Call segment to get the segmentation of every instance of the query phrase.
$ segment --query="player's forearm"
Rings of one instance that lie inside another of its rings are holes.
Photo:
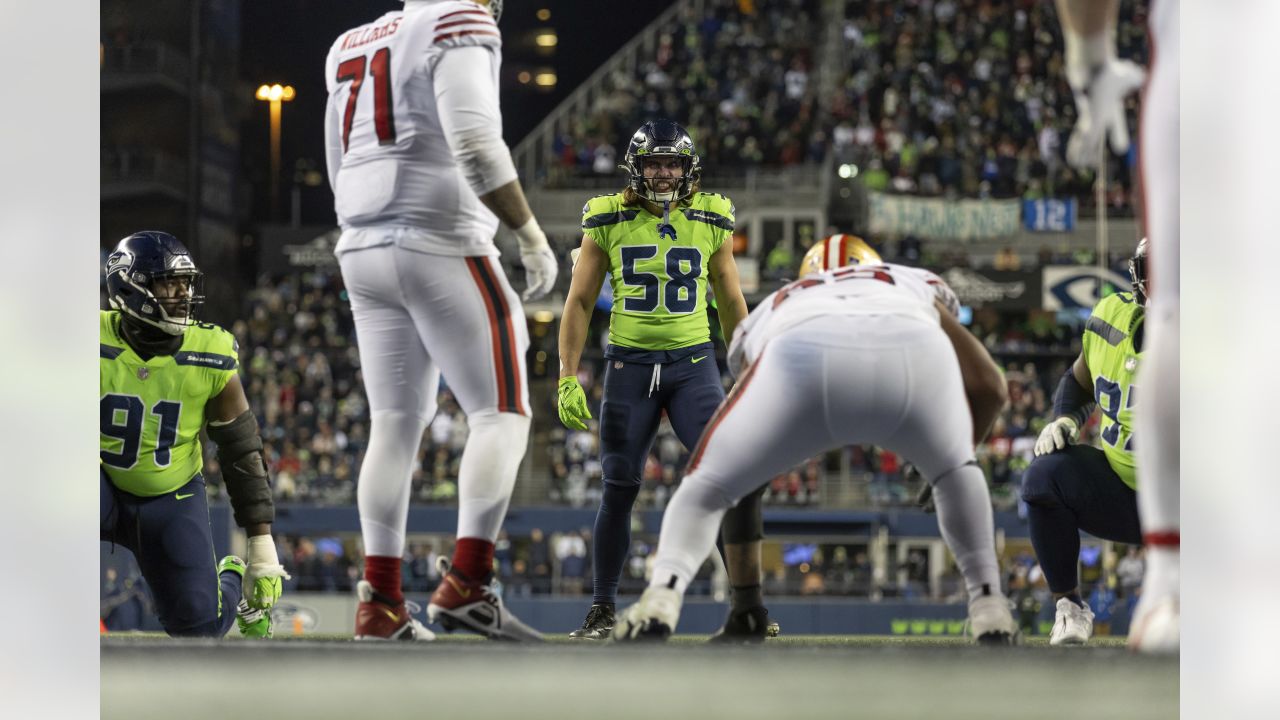
[[[492,211],[505,226],[514,230],[522,227],[534,217],[518,180],[513,180],[490,192],[479,196],[481,201]]]
[[[1002,372],[981,343],[948,313],[940,309],[941,326],[955,350],[973,422],[973,437],[975,445],[984,441],[1008,401],[1007,386]],[[941,309],[941,302],[936,305]]]
[[[562,313],[559,335],[560,377],[576,376],[579,367],[582,350],[585,344],[591,311],[582,307],[580,302],[571,294]]]
[[[1091,36],[1102,32],[1114,25],[1118,14],[1119,0],[1056,0],[1057,10],[1064,34],[1075,33],[1082,36]]]
[[[736,329],[747,315],[748,311],[745,300],[740,293],[736,297],[732,297],[719,306],[718,310],[722,332],[726,348],[731,344]],[[717,289],[717,297],[720,297],[720,293]]]
[[[1063,374],[1055,391],[1053,399],[1053,414],[1054,418],[1068,417],[1074,421],[1077,427],[1082,427],[1092,412],[1095,404],[1093,395],[1090,390],[1082,386],[1078,378],[1075,364]]]
[[[246,527],[245,530],[247,536],[251,537],[271,534],[271,523],[253,523]]]

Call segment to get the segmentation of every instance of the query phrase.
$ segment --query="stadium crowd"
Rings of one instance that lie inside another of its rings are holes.
[[[1052,4],[1027,0],[918,0],[906,3],[881,0],[846,0],[841,42],[847,56],[829,97],[820,99],[814,76],[822,37],[820,7],[812,0],[708,0],[700,17],[688,6],[672,27],[659,33],[656,55],[630,73],[619,70],[609,76],[591,108],[552,140],[558,175],[612,176],[632,131],[648,118],[665,117],[681,120],[697,143],[709,173],[719,169],[820,163],[830,153],[837,163],[856,165],[860,181],[873,191],[947,197],[1076,197],[1091,206],[1093,177],[1076,172],[1063,161],[1066,140],[1076,119],[1072,96],[1061,71],[1063,42]],[[1146,63],[1145,7],[1133,0],[1124,0],[1117,37],[1120,55]],[[1135,151],[1110,163],[1106,204],[1114,212],[1131,211],[1136,178]],[[1132,98],[1129,116],[1136,128],[1136,99]]]

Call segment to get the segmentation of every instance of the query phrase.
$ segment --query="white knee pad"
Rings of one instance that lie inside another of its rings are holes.
[[[398,411],[385,411],[371,415],[369,444],[359,474],[357,498],[366,555],[394,557],[402,557],[413,466],[427,421],[416,414]]]
[[[504,518],[519,468],[527,447],[530,424],[530,417],[519,414],[486,410],[467,416],[469,435],[462,455],[459,473],[459,513],[457,537],[479,538],[490,541],[495,540]]]

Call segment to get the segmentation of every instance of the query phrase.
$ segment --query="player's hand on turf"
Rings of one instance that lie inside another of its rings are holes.
[[[558,385],[558,412],[561,422],[570,429],[587,430],[586,420],[592,417],[587,406],[587,400],[584,390],[575,375],[560,378]]]
[[[247,565],[243,580],[243,590],[244,598],[251,607],[257,609],[270,609],[280,597],[282,592],[282,579],[290,579],[290,576],[279,562],[274,541],[270,535],[257,535],[248,538]]]
[[[1041,456],[1062,450],[1077,441],[1079,430],[1077,423],[1069,417],[1060,417],[1047,425],[1042,431],[1038,438],[1034,448],[1034,455]]]
[[[1075,97],[1077,120],[1067,144],[1066,157],[1071,166],[1084,169],[1096,169],[1101,159],[1103,141],[1109,138],[1112,151],[1122,154],[1128,151],[1130,138],[1125,112],[1125,98],[1142,87],[1145,77],[1144,69],[1133,62],[1113,58],[1092,69],[1068,69],[1067,76]]]

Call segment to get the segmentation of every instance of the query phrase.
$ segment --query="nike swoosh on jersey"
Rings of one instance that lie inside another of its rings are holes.
[[[175,499],[180,500],[192,497],[195,493],[184,494],[175,494]]]
[[[694,358],[690,361],[694,364],[695,364],[705,359],[706,359],[707,356],[701,356]]]

